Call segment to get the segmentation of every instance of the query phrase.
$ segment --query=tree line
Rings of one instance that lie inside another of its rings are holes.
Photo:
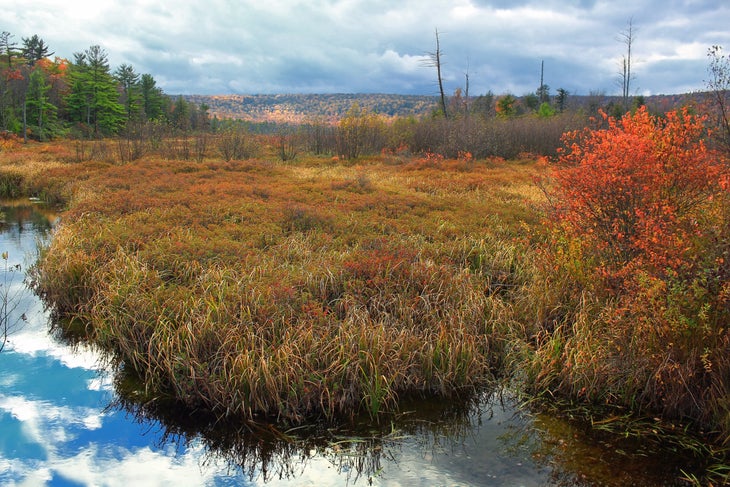
[[[207,107],[190,104],[181,97],[174,100],[164,93],[150,73],[139,74],[130,64],[123,64],[112,70],[105,50],[100,45],[92,45],[88,49],[73,54],[73,60],[58,57],[50,58],[55,54],[38,34],[17,42],[11,33],[5,31],[0,34],[0,131],[40,140],[63,136],[94,138],[117,135],[132,125],[151,122],[186,130],[206,127],[209,123]]]

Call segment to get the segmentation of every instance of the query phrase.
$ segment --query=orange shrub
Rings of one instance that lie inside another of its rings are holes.
[[[568,234],[582,240],[587,253],[594,259],[600,274],[610,282],[619,284],[639,268],[661,275],[667,272],[690,273],[694,271],[699,258],[697,245],[709,229],[702,227],[703,215],[717,195],[725,191],[720,184],[727,170],[707,149],[703,141],[703,119],[692,116],[687,110],[668,113],[665,118],[654,117],[643,107],[633,115],[629,114],[619,120],[605,116],[609,128],[602,130],[583,129],[566,135],[567,149],[562,151],[554,175],[558,187],[552,196],[554,221],[565,229]]]
[[[538,292],[560,294],[552,303],[546,298],[536,342],[534,375],[537,387],[559,392],[585,402],[626,407],[635,412],[653,414],[673,421],[679,418],[718,433],[720,442],[730,440],[730,358],[730,303],[727,283],[730,278],[730,194],[727,183],[729,162],[705,147],[703,120],[685,111],[668,113],[665,117],[652,116],[643,108],[618,120],[604,115],[607,126],[603,129],[577,131],[566,136],[567,145],[553,171],[555,188],[547,193],[552,202],[549,225],[553,228],[543,271],[545,283],[532,297],[538,302]]]

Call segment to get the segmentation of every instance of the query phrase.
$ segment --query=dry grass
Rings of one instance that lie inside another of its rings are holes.
[[[225,417],[251,419],[262,415],[296,423],[311,417],[346,417],[365,411],[373,415],[396,409],[400,397],[415,395],[449,396],[488,385],[501,358],[504,341],[498,338],[508,320],[510,294],[520,283],[520,261],[514,241],[527,221],[534,221],[532,177],[543,169],[534,163],[441,161],[433,167],[368,158],[345,165],[327,158],[308,158],[284,165],[264,159],[196,163],[149,158],[125,165],[84,163],[59,165],[59,174],[83,173],[85,180],[66,179],[73,194],[63,222],[37,270],[38,286],[59,313],[72,315],[86,322],[89,336],[143,378],[149,395],[170,396],[192,408],[205,408]]]
[[[599,424],[641,432],[636,418],[659,416],[667,434],[710,425],[711,435],[674,442],[690,451],[707,439],[718,443],[699,454],[726,464],[722,439],[727,437],[727,340],[721,335],[689,334],[681,327],[662,329],[692,294],[681,289],[638,296],[649,311],[640,323],[621,315],[620,302],[604,299],[575,241],[554,236],[558,247],[544,247],[540,208],[545,194],[533,181],[547,170],[545,161],[448,159],[432,156],[367,157],[352,161],[302,156],[294,162],[275,162],[276,156],[245,160],[190,162],[149,157],[127,164],[67,160],[69,148],[40,146],[0,152],[0,178],[28,196],[47,179],[57,198],[68,201],[62,224],[35,271],[36,286],[58,313],[85,324],[87,337],[113,353],[126,372],[140,377],[147,402],[164,399],[232,421],[268,419],[297,423],[315,418],[334,419],[396,410],[404,397],[447,397],[489,386],[496,372],[511,375],[530,393],[551,399],[564,398]],[[704,354],[681,355],[682,349],[701,350],[703,342],[713,347]],[[703,369],[704,383],[690,373]],[[686,384],[669,379],[687,375]]]

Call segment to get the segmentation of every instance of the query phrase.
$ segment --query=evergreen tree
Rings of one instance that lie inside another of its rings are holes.
[[[147,120],[158,120],[163,117],[164,97],[162,90],[157,87],[154,78],[149,74],[142,74],[139,85],[143,111]]]
[[[122,97],[121,101],[124,106],[127,120],[129,121],[138,119],[141,113],[141,99],[139,82],[140,76],[136,73],[131,65],[125,64],[121,64],[115,72],[114,76],[121,86],[122,90]]]
[[[52,56],[55,52],[49,52],[49,47],[38,35],[34,35],[29,38],[23,38],[22,57],[26,59],[27,63],[32,66],[39,60]]]
[[[178,129],[185,131],[189,130],[191,127],[191,109],[190,104],[186,102],[182,96],[179,96],[175,102],[172,110],[171,119],[173,126]]]
[[[35,68],[31,72],[29,78],[29,84],[27,89],[25,103],[27,126],[38,140],[45,140],[54,134],[56,127],[56,121],[57,107],[49,102],[48,93],[51,87],[42,69]]]
[[[0,55],[6,63],[8,68],[12,68],[12,61],[19,53],[20,52],[16,49],[17,43],[10,39],[14,36],[7,31],[3,31],[0,35]]]
[[[18,107],[13,87],[19,81],[12,77],[17,73],[11,72],[7,72],[0,75],[0,130],[7,130],[18,134],[22,128],[22,112]]]
[[[540,103],[538,95],[534,93],[527,93],[523,98],[525,106],[531,111],[537,111]]]
[[[513,116],[517,114],[517,98],[510,94],[506,94],[498,99],[495,105],[495,109],[498,116],[502,118],[507,118]]]
[[[553,116],[556,112],[554,108],[548,103],[547,102],[543,102],[540,106],[537,112],[537,115],[541,118],[548,118]]]
[[[70,92],[66,99],[70,120],[86,124],[96,136],[112,134],[116,132],[124,122],[125,107],[119,103],[119,95],[116,82],[110,73],[106,52],[99,45],[94,45],[82,53],[74,53],[75,60],[71,67],[70,76]]]
[[[12,40],[13,35],[4,30],[0,35],[0,56],[4,65],[6,65],[0,72],[0,130],[9,130],[13,132],[18,132],[22,129],[18,117],[19,112],[17,100],[14,94],[13,86],[22,78],[22,74],[17,70],[13,68],[13,60],[18,56],[19,52],[16,48],[17,43]]]
[[[470,109],[472,113],[482,115],[480,116],[486,117],[490,116],[494,114],[494,95],[491,90],[486,93],[475,98],[471,105]]]
[[[568,96],[568,91],[562,88],[557,89],[557,94],[555,98],[555,102],[557,106],[559,112],[563,112],[565,108],[566,101]]]

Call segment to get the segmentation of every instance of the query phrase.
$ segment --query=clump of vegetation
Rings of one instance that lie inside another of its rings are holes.
[[[607,128],[566,134],[566,147],[554,168],[548,194],[551,204],[548,215],[549,243],[539,261],[542,276],[534,283],[531,300],[538,320],[531,332],[527,373],[533,391],[548,391],[581,403],[602,407],[624,408],[636,414],[660,416],[665,422],[682,421],[704,434],[716,445],[726,444],[730,436],[730,411],[727,400],[730,395],[730,362],[727,358],[730,342],[730,168],[727,159],[705,147],[703,119],[684,110],[657,117],[641,109],[620,119],[606,118]]]
[[[179,161],[145,158],[132,164],[99,166],[80,183],[62,224],[36,270],[37,287],[58,312],[84,322],[90,338],[113,353],[126,370],[141,376],[150,397],[171,397],[190,408],[204,408],[224,417],[246,420],[267,416],[294,423],[317,417],[333,419],[367,411],[374,416],[397,409],[399,398],[423,395],[451,396],[476,391],[493,381],[503,344],[496,336],[509,310],[505,293],[514,287],[515,245],[504,246],[484,224],[490,218],[507,235],[528,215],[525,203],[536,197],[530,178],[543,170],[534,164],[489,166],[442,159],[442,167],[422,167],[415,179],[412,167],[371,160],[364,165],[332,165],[327,158],[311,158],[276,165],[260,161],[212,161],[186,169]]]
[[[194,161],[174,159],[165,150],[131,161],[75,161],[71,144],[40,145],[5,154],[7,174],[21,174],[25,192],[42,172],[69,201],[63,222],[35,270],[36,287],[59,314],[83,324],[89,339],[111,352],[118,364],[141,380],[146,400],[166,399],[234,421],[273,418],[290,423],[395,411],[403,398],[423,395],[446,397],[482,390],[499,375],[508,375],[529,392],[585,406],[598,425],[635,424],[642,415],[660,419],[654,429],[671,432],[677,422],[714,445],[722,445],[728,434],[727,346],[730,180],[727,160],[704,146],[703,120],[684,111],[657,118],[643,108],[618,120],[606,116],[601,127],[570,132],[556,163],[525,154],[509,162],[496,155],[483,160],[464,150],[452,157],[435,152],[412,153],[407,145],[343,162],[325,155],[302,154],[282,162],[272,138],[246,133],[247,145],[257,141],[256,158],[215,158],[212,154]]]

